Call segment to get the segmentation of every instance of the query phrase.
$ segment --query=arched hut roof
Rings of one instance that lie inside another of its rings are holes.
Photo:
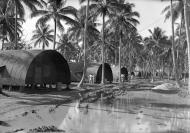
[[[109,64],[108,63],[104,63],[104,69],[105,67],[104,72],[104,76],[105,80],[109,81],[111,84],[113,81],[113,75],[112,70]],[[96,83],[100,83],[102,78],[102,64],[101,64],[98,69],[96,77]]]
[[[38,50],[27,50],[29,51],[23,50],[8,50],[4,51],[0,51],[0,64],[1,66],[5,66],[3,71],[1,71],[0,76],[2,84],[11,85],[21,85],[30,84],[53,83],[61,82],[67,84],[71,83],[70,82],[70,72],[69,67],[66,60],[65,60],[61,54],[54,50],[44,50],[46,51]]]

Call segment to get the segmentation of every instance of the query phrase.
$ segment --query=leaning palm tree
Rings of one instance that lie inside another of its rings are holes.
[[[29,8],[27,9],[30,9],[32,12],[36,10],[36,6],[38,6],[42,8],[41,2],[45,2],[42,0],[38,1],[40,0],[10,0],[6,1],[8,0],[4,0],[2,1],[7,2],[8,5],[14,10],[15,14],[15,49],[17,49],[17,42],[18,44],[17,39],[18,35],[17,30],[17,25],[18,17],[23,19],[25,14],[25,6]]]
[[[73,19],[71,19],[69,15],[75,16],[76,14],[76,10],[75,8],[71,6],[66,6],[65,8],[66,2],[65,0],[54,0],[56,1],[49,0],[49,2],[47,3],[45,3],[45,9],[43,10],[38,10],[33,12],[31,16],[32,17],[36,17],[40,16],[36,24],[37,26],[40,23],[46,23],[51,20],[53,20],[54,24],[54,34],[53,45],[53,49],[55,49],[56,45],[56,32],[58,26],[59,30],[63,31],[64,29],[63,25],[61,23],[62,20],[67,22],[69,23],[73,23]]]
[[[139,22],[136,18],[140,17],[139,16],[139,13],[135,11],[132,10],[132,7],[134,7],[134,5],[124,1],[125,0],[118,0],[118,4],[117,2],[119,8],[114,12],[110,14],[110,18],[112,18],[108,20],[108,24],[110,24],[110,30],[112,27],[117,35],[118,33],[119,47],[119,84],[121,80],[121,48],[123,40],[123,36],[127,36],[132,30],[132,32],[136,29],[136,25],[140,23]]]
[[[7,40],[11,41],[14,40],[15,40],[16,36],[17,36],[22,33],[21,27],[21,23],[24,21],[22,19],[18,19],[16,25],[18,32],[17,30],[17,34],[15,37],[15,22],[14,15],[11,11],[11,9],[7,3],[5,2],[6,3],[2,3],[0,9],[0,33],[2,37],[2,51],[4,46],[4,41]]]
[[[87,64],[86,63],[86,46],[87,32],[88,18],[89,12],[89,8],[90,0],[87,1],[86,12],[85,24],[84,33],[84,44],[83,42],[84,48],[84,62],[83,71],[83,75],[81,80],[79,84],[78,85],[79,88],[82,84],[84,80],[86,73]],[[83,3],[84,1],[85,0],[80,0],[80,3]]]
[[[77,44],[80,40],[83,42],[84,54],[84,66],[86,66],[86,59],[87,45],[90,41],[94,42],[93,41],[97,40],[98,36],[99,36],[99,32],[96,28],[96,26],[97,24],[92,16],[88,16],[86,15],[88,6],[83,6],[78,12],[74,20],[75,20],[75,23],[71,24],[71,26],[68,30],[68,34],[69,33],[71,38],[75,40],[77,40]],[[78,85],[79,88],[82,84],[83,84],[86,73],[86,67],[84,67],[83,71],[83,75],[81,80]],[[87,17],[89,18],[86,18]]]
[[[53,40],[53,34],[52,36],[53,30],[50,29],[50,25],[40,24],[38,26],[37,24],[36,30],[33,31],[34,35],[33,35],[31,40],[34,40],[35,41],[34,46],[36,47],[38,45],[40,46],[42,43],[42,50],[44,50],[46,45],[47,47],[49,46],[49,42],[52,42]]]

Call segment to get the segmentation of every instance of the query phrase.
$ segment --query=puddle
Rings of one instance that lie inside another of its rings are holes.
[[[190,133],[190,107],[186,100],[182,101],[173,95],[159,94],[153,93],[148,91],[138,92],[131,92],[125,95],[117,97],[117,99],[103,100],[96,103],[85,103],[79,104],[79,102],[68,104],[64,104],[57,107],[54,105],[42,105],[40,106],[20,108],[15,110],[11,110],[1,115],[0,128],[0,132],[23,130],[23,132],[32,129],[39,129],[39,127],[55,127],[62,131],[66,131],[66,133]],[[174,101],[173,99],[180,101],[178,102]]]
[[[93,104],[81,104],[82,108],[78,108],[78,102],[75,107],[70,107],[68,112],[65,118],[59,126],[59,129],[65,130],[66,132],[73,133],[114,133],[166,133],[170,132],[179,133],[186,133],[190,132],[189,124],[190,126],[190,111],[188,107],[180,106],[168,106],[165,104],[158,104],[157,106],[155,102],[151,103],[149,99],[145,98],[133,99],[127,99],[121,97],[109,103],[105,102],[100,102]]]

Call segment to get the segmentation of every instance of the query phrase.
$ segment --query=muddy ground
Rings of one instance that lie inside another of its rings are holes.
[[[39,132],[37,131],[46,132],[74,132],[87,132],[102,133],[106,132],[121,133],[134,133],[138,132],[141,133],[156,132],[160,133],[173,132],[189,132],[190,118],[190,96],[183,97],[179,95],[179,92],[155,92],[150,89],[165,82],[173,82],[171,81],[158,81],[151,83],[146,80],[135,80],[122,85],[114,84],[108,84],[103,86],[86,84],[83,88],[77,88],[75,83],[71,85],[71,90],[65,90],[59,91],[53,90],[38,90],[32,91],[28,90],[24,92],[19,92],[4,90],[2,91],[8,96],[0,94],[0,133],[31,132]]]

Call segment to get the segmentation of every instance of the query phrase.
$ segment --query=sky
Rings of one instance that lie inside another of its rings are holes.
[[[153,29],[153,28],[158,26],[162,28],[165,32],[166,35],[171,35],[171,24],[170,20],[165,21],[164,22],[165,18],[164,14],[161,13],[164,8],[165,7],[171,3],[167,2],[161,2],[161,0],[156,0],[158,1],[152,0],[127,0],[131,3],[133,3],[136,5],[134,9],[134,10],[139,12],[140,13],[140,17],[139,19],[140,23],[137,27],[138,30],[141,36],[142,35],[144,37],[151,35],[150,34],[148,31],[148,29]],[[26,19],[27,19],[25,23],[23,25],[23,32],[24,34],[23,39],[27,40],[27,42],[31,42],[30,39],[32,36],[32,31],[35,30],[35,25],[37,18],[33,18],[31,19],[29,15],[29,12],[27,12]],[[76,8],[80,8],[80,4],[79,4],[78,0],[67,0],[67,5],[72,6]]]

